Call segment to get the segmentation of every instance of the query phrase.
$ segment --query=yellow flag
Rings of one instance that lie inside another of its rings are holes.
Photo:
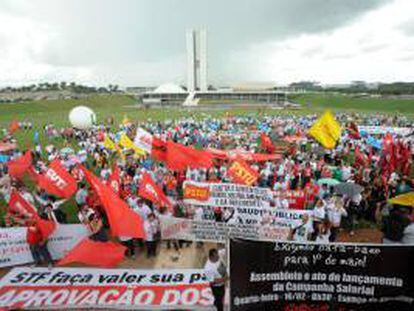
[[[327,111],[313,124],[308,133],[316,140],[325,148],[330,149],[334,148],[341,135],[341,127],[339,123],[338,123],[333,115],[330,111]]]
[[[114,151],[118,151],[119,148],[118,147],[115,143],[115,142],[112,141],[108,135],[106,135],[104,141],[104,147],[107,149]]]
[[[132,149],[138,155],[144,155],[146,154],[144,150],[136,146],[130,138],[124,133],[122,133],[120,137],[119,144],[119,145],[128,149]]]
[[[406,206],[413,206],[414,208],[414,192],[410,192],[408,193],[402,194],[395,197],[389,200],[388,202],[392,204],[396,204]]]

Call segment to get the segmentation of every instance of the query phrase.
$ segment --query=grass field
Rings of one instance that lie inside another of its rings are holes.
[[[107,117],[112,116],[116,123],[120,123],[126,114],[132,121],[140,121],[172,119],[187,116],[202,117],[208,115],[219,117],[227,114],[225,110],[215,110],[199,112],[183,108],[177,109],[144,109],[136,107],[137,101],[133,97],[122,95],[108,95],[104,96],[93,96],[78,100],[50,100],[34,101],[15,104],[0,104],[0,127],[7,127],[12,120],[22,121],[26,120],[31,121],[34,125],[33,131],[18,131],[15,135],[20,145],[25,146],[31,146],[34,130],[38,130],[48,123],[52,123],[58,126],[69,126],[68,113],[74,106],[85,105],[96,111],[98,123],[104,121]],[[414,119],[414,100],[387,99],[373,98],[358,98],[336,94],[308,93],[290,95],[288,100],[301,104],[303,109],[294,111],[263,109],[247,109],[243,108],[230,110],[232,115],[253,114],[259,114],[263,113],[270,114],[292,113],[299,114],[311,112],[319,112],[328,108],[337,111],[356,111],[368,113],[381,112],[393,114],[404,114]],[[45,138],[41,135],[41,142]]]
[[[370,112],[378,112],[394,114],[406,114],[414,118],[414,99],[409,100],[405,99],[374,98],[366,97],[357,97],[350,95],[346,95],[327,93],[310,93],[308,94],[297,94],[289,96],[291,101],[301,104],[304,108],[314,110],[321,110],[326,109],[351,111]]]

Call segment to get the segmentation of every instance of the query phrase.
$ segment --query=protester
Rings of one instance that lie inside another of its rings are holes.
[[[47,241],[42,234],[41,230],[38,226],[37,222],[34,218],[27,220],[27,243],[29,244],[30,250],[34,260],[35,265],[39,265],[43,263],[48,265],[49,268],[51,268],[53,264],[52,258],[49,252],[47,245]]]
[[[214,296],[214,304],[217,311],[221,311],[224,310],[225,285],[228,278],[227,273],[226,267],[222,260],[220,259],[219,252],[217,249],[214,248],[209,250],[208,257],[204,267],[204,271],[208,281],[209,281],[213,296]]]

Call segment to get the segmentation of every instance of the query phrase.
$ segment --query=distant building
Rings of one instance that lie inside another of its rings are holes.
[[[191,30],[187,30],[186,36],[187,54],[187,88],[189,92],[193,92],[197,90],[202,91],[207,91],[208,87],[207,78],[207,33],[205,29],[199,30],[189,29]]]
[[[172,83],[163,84],[155,89],[146,91],[138,95],[142,102],[146,106],[197,106],[200,101],[204,101],[204,103],[233,101],[241,105],[262,104],[268,106],[273,106],[282,107],[288,104],[286,91],[282,90],[276,90],[274,82],[245,82],[231,87],[219,88],[218,89],[208,88],[207,75],[207,34],[206,30],[197,30],[191,29],[186,32],[187,66],[187,89]]]

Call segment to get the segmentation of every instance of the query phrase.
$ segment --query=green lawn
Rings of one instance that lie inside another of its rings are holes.
[[[397,113],[402,114],[409,114],[410,116],[414,116],[414,99],[410,100],[402,99],[374,98],[368,97],[359,97],[351,95],[344,95],[328,93],[309,93],[305,94],[298,94],[290,95],[289,97],[291,101],[298,103],[309,109],[316,110],[321,110],[326,109],[354,111],[369,112],[379,112],[395,114]]]

